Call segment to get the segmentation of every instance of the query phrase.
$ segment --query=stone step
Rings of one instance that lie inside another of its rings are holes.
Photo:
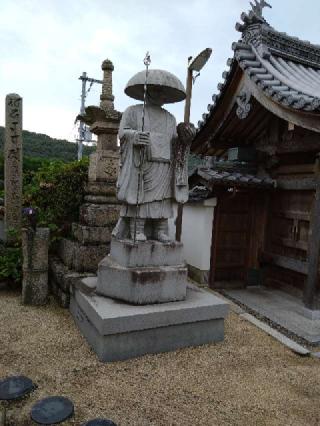
[[[67,239],[63,238],[59,243],[58,250],[58,254],[60,258],[63,262],[68,268],[77,272],[96,272],[98,267],[99,262],[109,253],[110,248],[110,244],[90,245],[82,245],[77,241]]]
[[[184,264],[183,249],[183,244],[179,242],[175,241],[167,243],[162,243],[158,241],[149,240],[145,242],[140,242],[137,244],[130,240],[120,240],[112,237],[110,251],[110,255],[114,261],[123,266],[128,267],[160,266],[171,266]]]
[[[89,195],[91,194],[84,196],[84,200],[89,203],[98,204],[116,204],[118,201],[116,197],[117,196],[111,197],[112,196],[96,195]]]
[[[50,287],[51,291],[58,303],[61,307],[66,309],[69,308],[70,302],[70,293],[67,293],[62,290],[58,285],[54,278],[50,278]]]
[[[88,195],[97,195],[112,196],[112,197],[116,196],[116,185],[113,183],[111,183],[103,181],[99,182],[100,181],[94,181],[90,182],[89,180],[85,186],[85,193]]]
[[[97,204],[85,203],[80,208],[80,223],[84,225],[97,227],[102,226],[110,226],[114,227],[118,221],[120,208],[119,204]]]
[[[111,236],[113,228],[113,226],[98,227],[82,225],[78,223],[72,223],[72,232],[74,237],[79,243],[83,245],[92,244],[109,244],[111,240]]]
[[[98,278],[96,292],[101,295],[125,301],[133,304],[140,305],[156,303],[161,303],[182,300],[186,297],[187,277],[187,268],[185,264],[172,266],[161,266],[128,268],[120,265],[109,256],[107,256],[100,262],[98,272]]]
[[[96,274],[89,272],[77,272],[69,269],[62,261],[62,260],[55,256],[51,256],[49,260],[49,264],[50,278],[53,277],[57,283],[60,288],[65,292],[69,293],[72,286],[74,286],[83,279],[89,277],[94,277]]]
[[[70,293],[72,288],[77,286],[81,281],[81,280],[86,278],[96,276],[92,273],[88,272],[80,273],[70,270],[59,258],[55,256],[51,256],[49,259],[49,281],[52,292],[56,297],[60,305],[65,308],[69,307],[70,299]]]

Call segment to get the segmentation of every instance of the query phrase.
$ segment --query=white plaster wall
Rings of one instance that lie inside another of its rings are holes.
[[[185,259],[188,264],[197,268],[203,271],[208,271],[210,268],[211,244],[214,208],[216,205],[216,199],[212,198],[200,203],[188,203],[184,205],[183,214],[182,231],[182,235],[181,239],[184,245],[184,253]],[[169,233],[172,239],[175,237],[175,227],[174,223],[176,218],[177,210],[177,205],[174,209],[175,214],[173,219],[169,221]]]

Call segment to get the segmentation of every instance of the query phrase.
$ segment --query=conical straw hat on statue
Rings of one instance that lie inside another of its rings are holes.
[[[185,88],[179,79],[171,73],[163,70],[152,69],[148,71],[148,84],[147,93],[150,98],[161,99],[163,104],[173,103],[183,101],[186,97]],[[146,76],[146,71],[144,70],[133,76],[129,81],[125,89],[125,93],[131,98],[142,101],[144,100],[144,87]]]

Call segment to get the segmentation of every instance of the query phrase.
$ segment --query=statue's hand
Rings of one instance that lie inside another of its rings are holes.
[[[150,141],[150,133],[148,132],[137,132],[136,135],[135,141],[135,145],[140,146],[144,146],[149,145]]]
[[[177,127],[177,131],[179,139],[184,143],[187,144],[191,143],[191,142],[194,137],[196,133],[196,130],[193,124],[180,123]]]

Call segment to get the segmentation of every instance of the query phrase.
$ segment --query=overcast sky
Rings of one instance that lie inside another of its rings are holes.
[[[185,85],[187,59],[209,46],[215,51],[194,86],[191,116],[193,122],[197,123],[210,102],[212,94],[217,92],[217,85],[222,79],[221,74],[227,68],[226,61],[232,55],[231,44],[239,39],[240,34],[233,29],[242,12],[250,10],[249,1],[244,0],[26,0],[0,0],[0,125],[4,125],[4,110],[5,94],[18,92],[24,99],[24,110],[23,125],[24,129],[74,141],[76,131],[74,120],[80,108],[81,81],[77,79],[84,70],[93,78],[102,79],[101,62],[108,57],[115,65],[113,89],[116,109],[122,111],[134,101],[124,95],[123,90],[130,76],[143,69],[143,59],[147,50],[151,52],[152,68],[165,69],[177,75]],[[320,44],[320,0],[269,0],[274,9],[265,9],[264,15],[271,25],[278,30]],[[85,105],[98,105],[101,86],[95,84],[88,95]],[[176,115],[177,121],[182,121],[184,104],[180,103],[167,108]]]

